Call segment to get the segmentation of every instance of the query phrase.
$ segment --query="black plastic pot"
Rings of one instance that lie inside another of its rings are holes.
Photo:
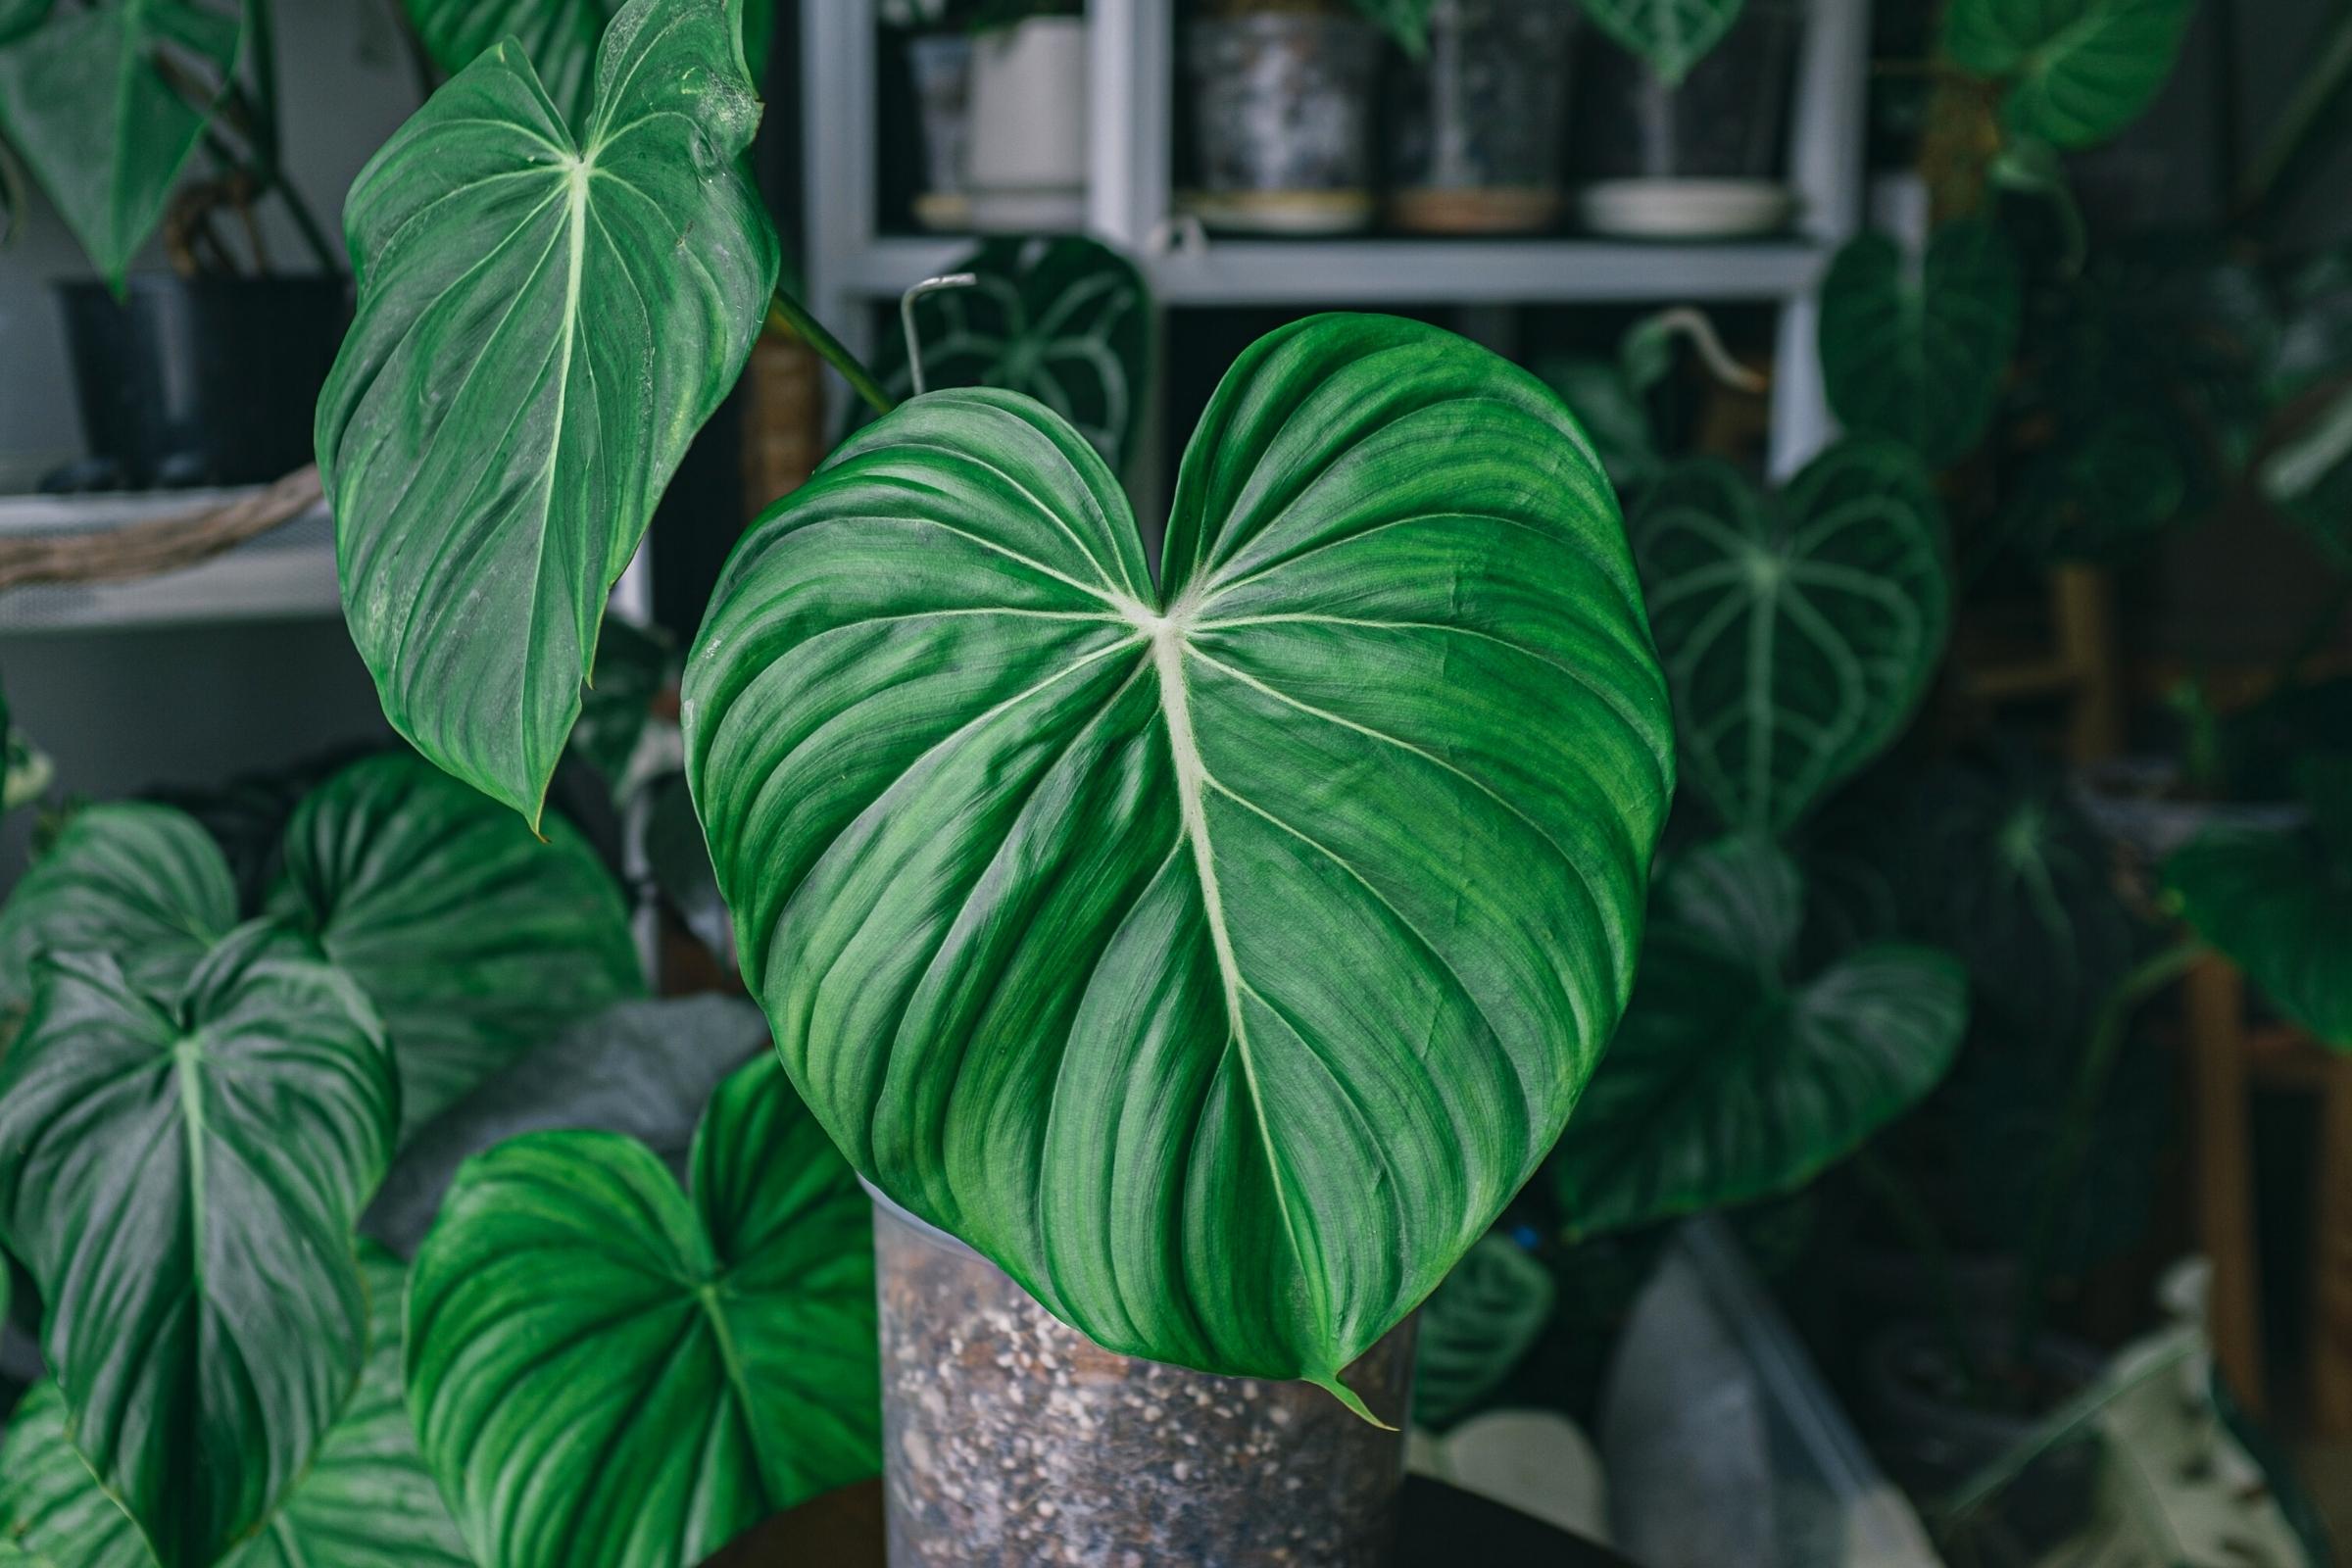
[[[350,318],[347,282],[336,277],[185,278],[170,273],[140,273],[130,278],[120,303],[96,280],[57,284],[90,456],[85,487],[170,488],[269,482],[312,460],[314,408]]]

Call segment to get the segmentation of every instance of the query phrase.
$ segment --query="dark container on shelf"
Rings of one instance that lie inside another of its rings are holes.
[[[1392,73],[1389,112],[1392,220],[1400,229],[1470,234],[1546,229],[1560,217],[1568,68],[1578,13],[1560,0],[1436,0],[1430,14],[1426,55]]]
[[[133,489],[270,482],[312,461],[315,407],[350,318],[348,283],[340,277],[188,278],[161,272],[132,274],[120,302],[97,280],[58,283],[84,434],[92,458],[113,466],[116,483]]]

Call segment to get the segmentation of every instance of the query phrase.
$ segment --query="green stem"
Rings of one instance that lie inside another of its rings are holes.
[[[1981,1375],[1966,1329],[1949,1249],[1916,1188],[1867,1146],[1854,1158],[1854,1168],[1865,1189],[1869,1191],[1927,1267],[1936,1298],[1937,1323],[1968,1399],[1974,1404],[1982,1388]]]
[[[2310,168],[2313,134],[2328,118],[2341,95],[2352,85],[2352,14],[2339,18],[2279,116],[2276,127],[2259,152],[2239,187],[2236,209],[2241,220],[2260,220]]]
[[[257,0],[251,11],[249,32],[254,80],[251,95],[232,83],[228,94],[243,110],[250,144],[248,161],[259,192],[275,194],[286,209],[303,243],[326,275],[341,276],[343,269],[339,253],[313,211],[284,172],[278,109],[273,11],[268,0]]]
[[[852,388],[878,414],[889,414],[898,406],[861,363],[791,295],[778,288],[773,294],[766,323],[770,329],[787,329],[801,338],[848,380]]]
[[[2141,1004],[2175,980],[2205,955],[2204,945],[2191,939],[2142,960],[2122,979],[2103,1004],[2085,1048],[2034,1206],[2021,1277],[2011,1344],[2014,1365],[2028,1368],[2033,1343],[2041,1328],[2044,1289],[2061,1211],[2074,1191],[2088,1150],[2097,1110],[2103,1101],[2130,1021]]]
[[[280,177],[272,186],[294,222],[306,246],[327,275],[340,277],[344,270],[340,259],[318,220],[291,181]]]

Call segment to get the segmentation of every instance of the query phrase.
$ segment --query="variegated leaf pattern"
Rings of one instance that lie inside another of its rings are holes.
[[[1729,32],[1744,9],[1745,0],[1577,0],[1586,16],[1614,41],[1645,60],[1667,85],[1677,85]]]
[[[2111,138],[2141,115],[2172,73],[2194,0],[1953,0],[1944,13],[1943,53],[1965,71],[2006,84],[2003,117],[2014,133],[2075,150]]]
[[[1912,448],[1931,468],[1946,466],[1978,446],[1995,410],[2020,328],[2021,287],[2015,256],[2000,230],[1984,220],[1961,220],[1939,227],[1915,270],[1896,242],[1877,232],[1859,235],[1838,251],[1824,286],[1818,349],[1833,410],[1849,430],[1890,438]]]

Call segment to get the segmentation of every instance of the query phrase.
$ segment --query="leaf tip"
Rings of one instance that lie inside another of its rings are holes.
[[[1304,1380],[1328,1393],[1358,1418],[1383,1431],[1394,1432],[1399,1429],[1374,1414],[1359,1396],[1346,1386],[1335,1373],[1308,1374]]]

